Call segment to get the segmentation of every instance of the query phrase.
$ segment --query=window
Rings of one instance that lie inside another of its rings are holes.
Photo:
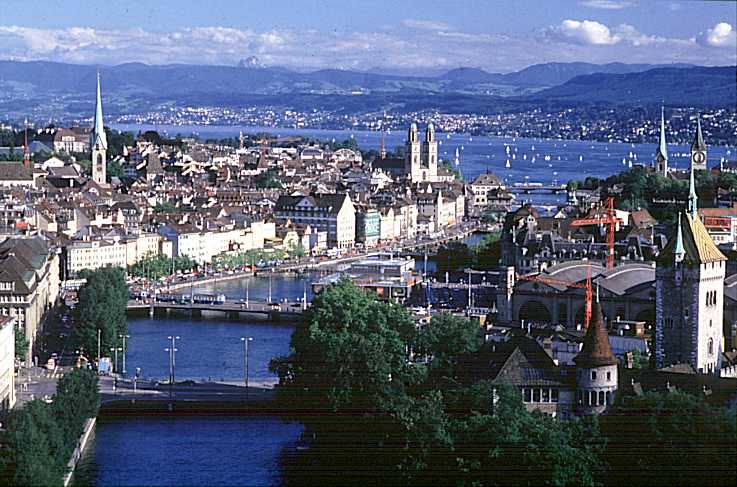
[[[591,380],[594,381],[597,379],[597,372],[594,370],[592,370],[591,373]]]
[[[551,402],[556,403],[558,402],[559,394],[559,393],[558,389],[551,389]]]
[[[598,394],[598,405],[605,405],[605,392],[603,391],[599,391]]]
[[[606,394],[605,398],[606,400],[606,405],[611,405],[612,403],[611,398],[611,394],[613,394],[609,391],[607,391]]]
[[[611,381],[611,372],[608,371],[606,374],[606,379],[607,381]]]
[[[541,402],[541,396],[540,392],[541,392],[539,388],[534,388],[533,391],[533,402],[537,402],[535,403]]]
[[[523,392],[524,402],[528,403],[531,402],[532,397],[531,396],[531,389],[529,388],[523,388]]]
[[[546,403],[549,402],[550,402],[550,390],[547,388],[543,388],[542,391],[542,402]]]
[[[707,348],[709,356],[714,354],[714,343],[713,338],[709,338]]]

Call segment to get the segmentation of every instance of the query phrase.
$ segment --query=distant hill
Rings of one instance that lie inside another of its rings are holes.
[[[463,67],[435,76],[414,76],[330,69],[303,73],[280,67],[266,67],[254,58],[244,60],[235,66],[191,65],[182,64],[154,65],[135,63],[99,67],[106,110],[109,114],[134,113],[157,106],[210,105],[226,107],[237,107],[269,104],[296,107],[320,108],[337,107],[343,112],[370,111],[386,105],[409,111],[435,109],[452,113],[487,113],[511,110],[543,103],[559,106],[593,102],[628,103],[659,103],[664,99],[668,104],[735,106],[735,67],[709,68],[681,65],[663,66],[615,63],[600,65],[585,63],[550,63],[534,65],[513,73],[490,73],[479,68]],[[97,66],[36,61],[32,62],[0,61],[0,116],[24,116],[33,106],[41,116],[88,116],[92,104]]]
[[[619,74],[600,73],[578,76],[560,85],[539,92],[527,98],[533,100],[550,100],[580,102],[605,102],[619,104],[648,104],[665,102],[672,105],[735,106],[737,102],[736,66],[719,67],[659,68],[637,73]]]

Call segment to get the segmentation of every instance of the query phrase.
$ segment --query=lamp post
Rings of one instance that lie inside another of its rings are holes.
[[[272,285],[273,267],[270,271],[269,276],[269,285],[268,302],[271,303],[272,301]]]
[[[175,378],[175,354],[177,350],[176,345],[176,340],[181,338],[178,336],[168,336],[167,339],[171,340],[171,348],[164,348],[169,354],[169,368],[170,374],[169,378],[170,386],[170,399],[173,395],[173,389]]]
[[[122,349],[121,347],[114,347],[110,348],[110,350],[114,355],[114,373],[117,374],[118,372],[118,352],[123,350]]]
[[[98,375],[100,370],[101,350],[101,329],[98,328],[97,333],[97,369]]]
[[[246,282],[246,296],[245,303],[247,310],[249,307],[249,280],[247,277]]]
[[[249,374],[248,376],[249,370],[249,366],[248,362],[249,356],[249,342],[254,340],[252,337],[241,337],[241,341],[243,342],[244,348],[244,379],[246,390],[246,400],[248,400],[249,392]]]
[[[125,375],[126,373],[126,367],[127,339],[130,338],[130,335],[122,335],[122,334],[118,336],[122,341],[123,345],[122,350],[123,355],[122,356],[122,374]]]

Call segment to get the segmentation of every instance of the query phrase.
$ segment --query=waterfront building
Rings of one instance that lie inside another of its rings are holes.
[[[0,316],[0,412],[4,413],[13,408],[16,399],[15,394],[15,319],[11,316]]]
[[[365,248],[369,248],[374,247],[378,244],[380,236],[381,220],[381,215],[376,209],[362,208],[356,212],[356,242],[363,244]]]
[[[90,141],[92,165],[92,178],[95,183],[102,186],[106,185],[107,144],[107,140],[103,124],[103,118],[101,98],[100,77],[98,72],[97,76],[96,103],[93,128],[91,134]]]
[[[127,245],[117,235],[113,237],[87,238],[80,241],[75,241],[66,246],[64,252],[66,259],[66,266],[67,278],[72,278],[78,276],[79,272],[86,269],[93,270],[105,267],[120,267],[125,269],[128,263],[127,254]]]
[[[427,182],[438,182],[438,143],[435,137],[435,131],[433,123],[429,121],[425,133],[424,141],[419,141],[418,129],[416,123],[412,123],[408,132],[408,136],[405,145],[405,175],[412,183]]]
[[[488,170],[476,177],[470,185],[470,189],[472,194],[471,203],[473,207],[483,208],[490,204],[490,194],[494,195],[496,190],[504,190],[505,187],[501,180],[495,175]]]
[[[656,278],[656,363],[659,368],[679,363],[688,363],[697,373],[720,374],[723,346],[724,293],[726,258],[714,243],[698,215],[693,169],[691,169],[689,205],[688,211],[680,213],[675,233],[657,259]]]
[[[316,194],[305,196],[280,196],[274,209],[274,215],[278,223],[292,222],[292,223],[309,225],[321,231],[326,231],[328,236],[328,246],[340,249],[349,249],[355,245],[356,225],[355,209],[350,197],[346,194],[340,193],[332,194]]]

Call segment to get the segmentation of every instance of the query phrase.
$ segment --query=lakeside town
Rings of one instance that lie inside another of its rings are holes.
[[[0,486],[397,486],[737,486],[737,3],[728,1],[526,0],[486,2],[343,0],[250,2],[173,0],[109,2],[4,0],[0,9],[0,433]]]

